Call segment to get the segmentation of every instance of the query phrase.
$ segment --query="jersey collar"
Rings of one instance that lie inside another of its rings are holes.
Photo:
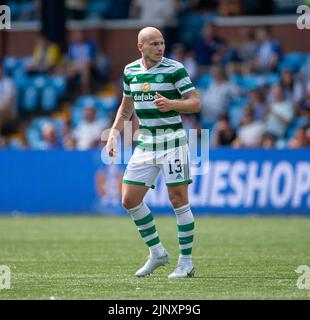
[[[142,70],[148,72],[150,72],[156,68],[163,62],[164,58],[163,56],[161,60],[162,61],[160,61],[155,65],[152,67],[148,69],[145,67],[142,61],[142,57],[140,60],[140,65]]]

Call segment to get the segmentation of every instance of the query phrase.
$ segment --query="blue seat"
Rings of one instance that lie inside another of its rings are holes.
[[[17,65],[18,61],[15,57],[8,56],[3,59],[3,65],[4,73],[8,76],[12,76],[15,69]]]
[[[45,86],[47,87],[43,88],[41,95],[41,106],[42,110],[47,111],[53,111],[57,109],[58,105],[58,100],[56,88],[52,86]]]
[[[17,88],[18,89],[22,89],[27,87],[31,85],[32,83],[32,81],[30,77],[21,69],[15,69],[13,73],[13,77],[15,84]]]
[[[54,76],[52,77],[48,77],[47,80],[47,85],[55,88],[57,94],[57,98],[60,99],[64,97],[66,91],[67,85],[67,79],[61,76]]]
[[[262,82],[259,76],[253,74],[252,76],[252,74],[250,75],[243,76],[241,83],[241,87],[243,90],[243,91],[247,92],[251,90],[259,88],[262,84]]]
[[[21,102],[21,106],[22,110],[31,112],[37,110],[38,106],[39,98],[39,93],[37,89],[33,86],[28,86],[23,92],[23,97]]]
[[[239,74],[231,74],[229,78],[230,81],[234,84],[241,88],[242,88],[243,80],[243,76]]]
[[[47,76],[41,75],[37,76],[31,78],[32,82],[32,85],[36,88],[40,90],[41,90],[47,85],[48,81],[48,80]]]
[[[195,82],[195,86],[199,89],[200,89],[204,90],[208,88],[212,81],[212,76],[208,73],[206,73],[197,78]]]
[[[74,107],[83,108],[87,105],[95,105],[96,103],[96,98],[93,96],[80,96],[82,97],[78,98],[74,105]]]
[[[307,123],[307,119],[303,117],[301,117],[294,119],[294,120],[290,126],[289,127],[286,134],[287,139],[289,140],[294,137],[297,128],[298,128],[306,124]]]
[[[237,128],[240,121],[243,115],[245,105],[246,106],[248,102],[249,101],[245,98],[240,98],[235,100],[230,104],[228,114],[229,114],[231,126],[235,129]]]
[[[279,83],[280,79],[280,76],[276,73],[268,73],[262,76],[263,82],[264,85],[271,86]]]
[[[10,8],[11,14],[11,19],[14,20],[18,19],[19,16],[21,12],[21,8],[20,4],[16,1],[10,0],[12,1],[7,1],[6,5],[7,4]]]
[[[105,17],[108,12],[111,2],[110,0],[91,0],[87,7],[87,10],[86,15],[87,19],[97,18],[101,18]]]
[[[40,149],[41,142],[41,138],[40,133],[39,131],[31,127],[29,128],[27,128],[25,132],[26,136],[27,142],[30,148],[35,149]]]
[[[11,139],[8,144],[8,146],[10,149],[14,149],[18,150],[23,149],[23,146],[20,140],[15,138],[13,139]]]
[[[114,111],[118,106],[118,101],[116,97],[112,96],[111,97],[107,97],[99,98],[96,100],[96,105],[99,109],[103,109],[106,111]]]
[[[280,63],[279,62],[278,70],[281,72],[286,69],[290,69],[291,71],[295,73],[298,72],[305,62],[306,60],[306,55],[300,52],[292,52],[285,54],[285,55]]]
[[[71,118],[72,126],[75,127],[83,120],[83,109],[81,108],[73,107],[71,111]]]

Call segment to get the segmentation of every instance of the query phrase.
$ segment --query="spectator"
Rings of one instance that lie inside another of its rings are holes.
[[[91,93],[91,78],[95,71],[96,48],[93,42],[86,39],[85,35],[80,31],[75,31],[72,35],[72,40],[68,50],[68,56],[67,75],[70,80],[80,79],[82,95],[83,93],[85,95]]]
[[[64,124],[64,126],[62,132],[62,144],[65,150],[71,150],[75,148],[75,141],[73,137],[72,130],[71,122],[70,121],[66,121]]]
[[[253,109],[250,105],[245,107],[243,117],[240,123],[239,128],[237,132],[237,139],[233,142],[234,146],[241,147],[260,147],[263,135],[265,130],[264,123],[260,121],[255,121],[255,114]]]
[[[301,102],[301,108],[300,110],[302,115],[304,116],[306,120],[305,125],[309,126],[310,128],[310,93],[308,94],[307,94]]]
[[[255,57],[254,62],[254,67],[257,72],[262,72],[273,71],[275,70],[280,59],[281,51],[278,42],[272,39],[270,32],[268,28],[261,27],[256,30],[256,38],[259,44]]]
[[[282,71],[281,78],[280,82],[284,90],[285,98],[290,101],[296,106],[302,99],[303,95],[303,86],[302,82],[298,81],[299,80],[294,79],[294,76],[291,70],[287,69],[286,69]]]
[[[3,133],[4,126],[10,126],[10,123],[16,119],[17,114],[16,110],[15,95],[15,87],[13,82],[11,78],[5,76],[3,70],[2,64],[0,61],[0,135],[2,131]]]
[[[278,138],[285,138],[285,135],[290,124],[293,119],[294,115],[294,110],[293,106],[291,102],[285,99],[283,88],[279,85],[274,85],[271,89],[272,96],[273,102],[270,107],[270,109],[267,115],[266,124],[266,131],[273,134]]]
[[[267,107],[264,95],[261,89],[254,89],[249,92],[249,103],[253,108],[254,112],[254,116],[255,120],[260,121],[264,121],[267,111]]]
[[[186,51],[186,49],[184,45],[180,43],[179,43],[172,45],[171,58],[182,63],[187,71],[193,82],[197,76],[197,64],[193,56],[193,51],[190,50]]]
[[[6,148],[6,142],[4,138],[0,135],[0,149],[2,149]]]
[[[215,25],[211,23],[204,25],[202,32],[202,36],[200,36],[194,44],[193,48],[195,53],[195,57],[198,65],[203,67],[210,66],[213,62],[214,56],[220,53],[224,44],[224,40],[218,36],[217,29]]]
[[[196,130],[198,139],[200,137],[201,129],[201,125],[199,119],[196,114],[184,114],[182,115],[183,127],[186,131],[189,138],[189,130],[193,130],[192,129]]]
[[[103,122],[97,119],[97,111],[95,107],[89,105],[84,108],[84,121],[80,124],[76,128],[73,133],[73,136],[76,142],[77,149],[82,150],[86,150],[98,146],[100,141],[101,133],[105,126]]]
[[[276,138],[273,134],[269,133],[264,133],[262,137],[261,147],[264,148],[274,148],[276,147],[276,143],[277,139]]]
[[[50,42],[46,39],[44,37],[40,36],[37,40],[36,44],[33,51],[32,60],[26,67],[27,71],[31,74],[44,73],[51,73],[57,71],[57,68],[61,66],[62,60],[62,56],[60,47],[56,44]]]
[[[213,79],[210,85],[206,91],[202,93],[202,111],[204,120],[209,121],[214,121],[223,115],[227,113],[229,105],[233,99],[237,97],[239,93],[238,89],[235,85],[228,81],[227,76],[225,70],[219,66],[215,66],[211,68],[211,72]]]
[[[232,143],[236,138],[236,133],[234,129],[231,126],[229,118],[227,114],[221,116],[216,124],[214,128],[214,134],[212,140],[212,146],[216,147],[223,146],[228,146],[232,144]]]
[[[294,137],[289,141],[288,146],[288,147],[292,148],[296,148],[309,147],[309,138],[307,135],[307,130],[309,130],[310,129],[306,126],[302,126],[296,129]]]
[[[227,42],[225,42],[213,56],[212,58],[212,62],[213,64],[217,64],[226,65],[239,63],[241,61],[237,51],[233,46]]]
[[[241,45],[238,51],[239,55],[239,56],[244,63],[247,63],[251,61],[255,55],[257,51],[258,47],[258,43],[255,39],[255,34],[252,29],[247,28],[243,29],[243,27],[241,30],[243,38],[242,44]]]
[[[49,150],[61,148],[62,147],[60,142],[57,136],[56,130],[53,124],[51,123],[45,123],[42,127],[41,135],[42,137],[42,142],[41,149],[45,150]]]

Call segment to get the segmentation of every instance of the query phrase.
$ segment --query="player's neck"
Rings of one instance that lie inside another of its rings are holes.
[[[145,68],[148,69],[152,68],[153,67],[159,63],[159,61],[155,61],[147,58],[142,57],[142,62]]]

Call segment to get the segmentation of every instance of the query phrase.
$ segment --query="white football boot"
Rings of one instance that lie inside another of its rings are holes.
[[[183,264],[178,264],[177,268],[168,276],[169,279],[186,278],[194,277],[195,271],[195,269],[192,264],[187,264],[189,265]]]
[[[159,267],[167,264],[170,263],[170,257],[167,251],[166,252],[165,250],[164,255],[158,257],[156,256],[148,256],[148,259],[144,266],[138,270],[135,274],[136,276],[141,277],[151,274],[153,271]]]

